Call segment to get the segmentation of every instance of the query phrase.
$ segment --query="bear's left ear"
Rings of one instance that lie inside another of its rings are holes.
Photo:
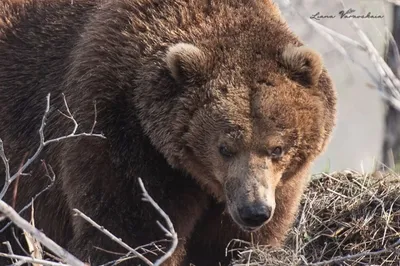
[[[203,51],[191,44],[185,43],[179,43],[173,45],[169,47],[166,54],[165,61],[170,72],[172,76],[175,80],[179,82],[186,81],[194,81],[201,77],[205,74],[206,66],[206,57]]]
[[[322,72],[323,65],[321,56],[313,50],[304,46],[297,47],[290,44],[286,47],[284,49],[281,56],[282,57],[282,61],[285,67],[289,72],[290,78],[298,82],[302,85],[306,87],[311,87],[317,84],[320,76]]]

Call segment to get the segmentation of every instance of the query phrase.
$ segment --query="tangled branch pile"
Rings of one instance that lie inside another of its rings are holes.
[[[374,175],[364,175],[351,171],[348,171],[329,175],[323,174],[314,177],[303,198],[298,218],[288,238],[284,249],[272,250],[267,247],[259,246],[236,248],[242,256],[231,264],[235,266],[244,265],[363,265],[400,265],[400,177],[393,173],[381,173]]]

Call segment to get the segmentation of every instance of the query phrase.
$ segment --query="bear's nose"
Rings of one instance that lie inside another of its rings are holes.
[[[250,205],[245,206],[239,209],[239,215],[241,219],[245,224],[246,226],[253,227],[258,227],[264,224],[271,216],[272,212],[272,208],[264,204],[258,202]]]

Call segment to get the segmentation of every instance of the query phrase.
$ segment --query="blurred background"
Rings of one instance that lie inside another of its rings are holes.
[[[314,164],[313,173],[338,171],[349,169],[369,173],[386,166],[397,170],[396,164],[399,162],[400,148],[400,82],[397,78],[400,58],[396,44],[396,40],[400,42],[400,13],[396,1],[382,0],[334,0],[330,1],[314,0],[275,0],[291,28],[303,40],[305,44],[317,50],[323,57],[325,64],[333,79],[338,93],[338,110],[337,125],[330,144],[326,151]]]

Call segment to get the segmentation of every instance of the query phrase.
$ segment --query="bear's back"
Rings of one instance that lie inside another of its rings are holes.
[[[37,130],[46,106],[46,95],[51,92],[53,97],[60,94],[62,78],[67,66],[69,53],[79,37],[79,33],[83,30],[84,23],[89,19],[88,14],[96,1],[78,1],[71,5],[71,0],[61,0],[51,1],[47,0],[35,1],[27,1],[3,0],[0,4],[0,111],[0,136],[4,141],[11,140],[6,132],[22,132],[13,136],[18,143],[25,144],[24,141],[37,136]]]

